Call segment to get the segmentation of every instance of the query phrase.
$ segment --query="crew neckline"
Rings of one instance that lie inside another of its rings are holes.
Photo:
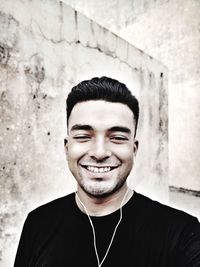
[[[91,215],[90,218],[93,220],[102,220],[106,219],[105,220],[115,216],[116,215],[118,216],[120,208],[116,210],[111,213],[107,214],[108,215],[99,216],[95,216]],[[73,204],[75,208],[76,209],[74,209],[77,215],[87,218],[88,217],[87,214],[81,211],[78,206],[75,199],[75,191],[73,194]],[[134,189],[134,192],[130,199],[129,199],[125,205],[123,205],[122,209],[124,213],[126,211],[133,201],[135,202],[136,197],[137,193]]]

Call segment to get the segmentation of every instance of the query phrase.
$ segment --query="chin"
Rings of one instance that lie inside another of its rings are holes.
[[[86,185],[82,185],[81,187],[84,192],[93,197],[97,197],[101,198],[106,196],[112,194],[118,190],[124,184],[109,184],[106,182],[97,182],[94,184]]]

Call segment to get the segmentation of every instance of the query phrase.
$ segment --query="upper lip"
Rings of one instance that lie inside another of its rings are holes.
[[[90,167],[101,168],[107,168],[105,167],[115,168],[119,166],[120,165],[100,165],[86,164],[79,164],[84,167],[92,166]]]

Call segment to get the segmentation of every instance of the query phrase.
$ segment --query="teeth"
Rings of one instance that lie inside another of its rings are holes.
[[[111,171],[111,167],[99,167],[101,168],[91,166],[87,166],[87,170],[88,170],[95,173],[103,173]]]

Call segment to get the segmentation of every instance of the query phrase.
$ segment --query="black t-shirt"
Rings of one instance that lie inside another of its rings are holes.
[[[197,219],[185,213],[161,204],[135,192],[132,198],[123,206],[123,218],[118,228],[112,245],[102,267],[115,267],[119,266],[128,267],[200,267],[200,225]],[[14,267],[78,267],[82,266],[93,267],[98,267],[97,260],[94,248],[92,229],[87,215],[81,212],[77,206],[75,200],[75,193],[69,195],[53,201],[40,207],[29,213],[24,225],[15,261]],[[109,244],[115,227],[119,219],[120,211],[118,210],[113,213],[105,216],[97,217],[91,217],[95,228],[97,249],[101,261],[104,256]]]

